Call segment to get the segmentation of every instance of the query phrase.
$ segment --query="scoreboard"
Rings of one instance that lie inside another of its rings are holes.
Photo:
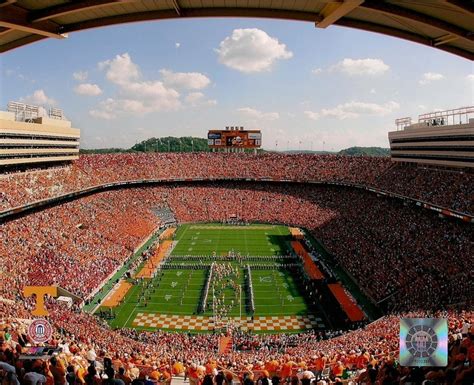
[[[243,130],[243,127],[230,127],[229,129],[223,130],[209,130],[208,135],[208,144],[210,148],[215,149],[256,149],[261,147],[261,142],[262,138],[260,130]]]

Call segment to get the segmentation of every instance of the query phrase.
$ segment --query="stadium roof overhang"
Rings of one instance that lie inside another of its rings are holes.
[[[474,5],[472,1],[456,0],[342,0],[338,1],[318,0],[119,0],[77,0],[73,1],[55,0],[0,0],[0,53],[46,38],[63,39],[70,32],[91,28],[137,21],[200,17],[256,17],[295,20],[313,22],[317,28],[326,28],[332,25],[337,25],[385,34],[434,47],[471,60],[474,60]]]

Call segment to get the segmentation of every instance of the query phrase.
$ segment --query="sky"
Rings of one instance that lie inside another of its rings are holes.
[[[439,50],[387,36],[336,26],[318,30],[312,23],[275,20],[220,18],[206,18],[135,23],[71,33],[66,40],[48,39],[7,52],[0,57],[0,110],[4,110],[10,100],[61,108],[74,127],[81,129],[81,148],[128,147],[148,137],[179,136],[206,137],[208,129],[223,129],[227,126],[243,126],[247,129],[262,129],[263,148],[270,150],[338,150],[353,146],[388,146],[387,132],[395,129],[394,119],[409,116],[416,120],[420,113],[474,105],[474,66],[470,61]]]

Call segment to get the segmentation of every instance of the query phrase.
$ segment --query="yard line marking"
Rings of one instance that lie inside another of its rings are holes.
[[[137,307],[138,302],[137,302],[134,307],[134,309],[130,312],[129,316],[123,325],[122,328],[126,327],[126,326],[128,323],[131,317],[135,312]]]

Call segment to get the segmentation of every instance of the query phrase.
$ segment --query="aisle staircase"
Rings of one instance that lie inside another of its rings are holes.
[[[228,336],[224,336],[219,338],[219,348],[218,350],[219,354],[226,354],[232,351],[233,346],[233,342],[232,337]]]

